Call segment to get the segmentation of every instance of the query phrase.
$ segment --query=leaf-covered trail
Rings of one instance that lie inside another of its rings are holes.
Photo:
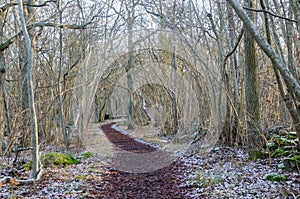
[[[180,178],[183,174],[184,166],[180,161],[175,161],[164,167],[157,170],[153,169],[153,171],[142,172],[137,172],[136,170],[120,171],[115,169],[114,167],[119,164],[126,164],[124,158],[120,158],[114,160],[109,171],[105,173],[103,180],[105,184],[101,188],[99,197],[110,198],[186,198],[186,189],[180,187]],[[141,157],[157,150],[159,150],[149,145],[137,141],[117,131],[116,129],[112,128],[113,123],[101,126],[104,133],[107,137],[109,141],[122,150],[135,154],[139,153],[140,158]],[[126,161],[131,161],[132,159],[128,158]],[[142,157],[139,161],[145,161]],[[144,165],[144,162],[139,163]],[[158,154],[157,152],[152,154]],[[134,163],[138,165],[138,162]],[[151,165],[153,162],[149,162]],[[131,157],[133,156],[126,156]]]
[[[45,145],[41,147],[42,154],[55,151],[73,154],[78,158],[83,151],[93,152],[93,157],[86,159],[81,159],[81,164],[64,167],[46,167],[41,180],[33,185],[15,186],[6,184],[0,188],[0,197],[5,199],[14,198],[30,199],[35,198],[64,198],[68,199],[87,198],[123,198],[189,198],[193,199],[206,198],[300,198],[300,177],[297,171],[291,172],[278,168],[281,162],[280,158],[249,160],[249,154],[246,149],[217,146],[207,153],[188,156],[184,155],[173,159],[165,152],[147,144],[138,142],[126,135],[128,131],[122,132],[122,126],[119,126],[122,135],[109,124],[99,130],[100,123],[92,123],[85,136],[85,149],[74,147],[68,150],[52,145]],[[9,175],[15,175],[17,179],[28,178],[31,172],[25,172],[21,169],[1,166],[0,178]],[[285,177],[286,181],[268,181],[265,177],[271,174],[277,174]],[[25,151],[19,156],[29,161],[31,152]],[[147,131],[138,130],[129,133],[135,137],[141,132],[146,133]],[[2,160],[13,160],[13,158],[6,157]],[[110,132],[107,138],[104,132]]]

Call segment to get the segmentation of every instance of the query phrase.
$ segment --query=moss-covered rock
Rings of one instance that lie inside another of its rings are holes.
[[[265,179],[266,180],[272,181],[275,182],[273,181],[279,182],[288,180],[285,178],[287,177],[277,174],[270,174],[266,176]]]
[[[81,162],[75,158],[75,156],[68,154],[57,152],[51,152],[41,156],[41,161],[44,168],[55,166],[53,167],[62,167],[74,164],[78,164]],[[23,165],[23,167],[24,169],[29,170],[31,169],[32,162],[30,161]]]
[[[70,154],[68,154],[57,152],[51,152],[46,154],[45,154],[41,156],[41,160],[43,165],[46,167],[53,166],[57,167],[62,166],[66,166],[74,164],[78,164],[81,162],[75,158],[76,157]]]

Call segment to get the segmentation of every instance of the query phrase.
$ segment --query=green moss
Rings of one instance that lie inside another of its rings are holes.
[[[79,164],[80,162],[74,156],[70,154],[66,154],[58,152],[51,152],[44,155],[42,155],[41,160],[44,167],[54,166],[58,167],[59,166],[65,166],[75,164]]]
[[[270,174],[266,176],[265,179],[273,182],[276,181],[277,182],[286,181],[287,180],[286,177],[278,174]]]
[[[80,161],[76,159],[74,155],[64,153],[56,152],[51,152],[41,156],[41,161],[43,165],[44,168],[51,167],[57,167],[66,166],[74,164],[79,164],[80,162]],[[27,171],[31,170],[31,161],[30,161],[23,165],[23,168],[27,170]],[[84,157],[87,157],[87,153],[86,156]]]
[[[58,152],[51,152],[41,156],[41,160],[43,167],[47,168],[52,166],[57,167],[66,166],[80,163],[80,161],[76,159],[73,155],[69,154],[62,153]],[[28,171],[31,170],[32,164],[32,162],[30,161],[23,165],[23,168]]]
[[[264,151],[260,150],[253,150],[249,152],[249,160],[253,160],[255,161],[259,159],[266,158],[268,157],[268,153]]]
[[[93,154],[91,152],[87,151],[82,153],[79,155],[79,158],[83,159],[84,160],[85,160],[93,156]]]

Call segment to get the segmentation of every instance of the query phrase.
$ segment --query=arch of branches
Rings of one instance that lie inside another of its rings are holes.
[[[156,83],[148,83],[143,85],[132,94],[134,115],[133,120],[135,124],[139,124],[141,126],[154,125],[152,126],[156,127],[160,126],[162,128],[162,132],[172,132],[173,128],[173,117],[174,112],[172,104],[172,99],[175,93],[164,85]],[[177,110],[182,110],[181,104],[178,104]],[[181,115],[179,113],[179,121]]]
[[[222,87],[216,77],[203,70],[199,70],[182,56],[176,55],[177,72],[174,77],[174,52],[163,49],[148,48],[131,51],[132,62],[130,70],[134,81],[134,91],[131,96],[133,102],[134,124],[143,126],[151,124],[155,126],[161,126],[163,133],[167,134],[173,127],[173,111],[171,103],[174,93],[176,93],[177,109],[178,113],[179,127],[181,133],[188,132],[194,132],[204,127],[209,131],[211,136],[217,138],[217,134],[220,130],[222,126],[223,108],[223,101]],[[128,92],[126,75],[128,71],[124,68],[128,63],[128,53],[125,53],[113,61],[106,69],[101,76],[95,96],[95,106],[96,118],[99,122],[104,119],[106,115],[124,115],[128,114],[127,107]]]

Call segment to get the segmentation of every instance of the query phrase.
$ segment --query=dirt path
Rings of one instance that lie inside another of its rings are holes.
[[[122,171],[115,169],[117,165],[121,165],[128,164],[124,161],[131,161],[133,156],[137,154],[139,158],[133,158],[134,159],[132,164],[137,165],[139,164],[145,166],[145,159],[140,157],[151,157],[147,164],[151,165],[157,158],[153,161],[151,158],[155,157],[167,157],[165,153],[147,144],[136,141],[127,135],[121,133],[112,127],[113,123],[101,126],[102,130],[110,142],[121,151],[124,153],[118,153],[117,158],[113,158],[109,170],[105,174],[104,179],[104,184],[101,188],[99,197],[108,198],[148,198],[179,198],[183,199],[189,197],[185,197],[186,191],[179,186],[181,182],[180,178],[183,172],[184,168],[183,164],[176,160],[171,162],[164,167],[157,170],[153,169],[153,171],[141,172],[130,172]],[[143,162],[139,162],[135,159],[138,159]],[[150,156],[146,155],[150,154]]]

